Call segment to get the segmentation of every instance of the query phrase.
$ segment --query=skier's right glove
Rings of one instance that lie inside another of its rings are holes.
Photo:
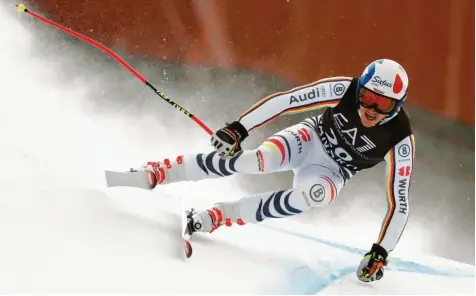
[[[247,130],[239,121],[235,121],[229,124],[227,123],[225,127],[217,131],[212,135],[211,140],[211,144],[216,150],[218,155],[222,158],[230,158],[234,156],[237,152],[241,151],[241,142],[249,135]]]

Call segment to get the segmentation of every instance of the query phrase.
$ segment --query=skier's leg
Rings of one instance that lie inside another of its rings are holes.
[[[258,223],[269,218],[282,218],[287,217],[319,207],[325,206],[331,203],[336,197],[344,185],[344,181],[338,171],[334,168],[318,164],[310,164],[295,170],[295,173],[293,189],[261,193],[252,196],[246,197],[234,202],[223,202],[215,204],[212,208],[196,214],[193,218],[194,227],[196,231],[207,232],[211,232],[223,224],[230,226],[233,222],[241,225],[249,223]]]
[[[298,123],[275,134],[262,143],[259,147],[253,150],[248,150],[238,153],[235,157],[228,159],[221,159],[215,151],[207,154],[196,154],[177,157],[175,160],[166,160],[148,165],[146,168],[156,173],[158,184],[164,184],[185,181],[196,181],[211,178],[217,178],[229,176],[237,173],[248,174],[266,174],[279,171],[290,170],[299,167],[312,149],[312,143],[309,134],[299,134],[306,126]]]

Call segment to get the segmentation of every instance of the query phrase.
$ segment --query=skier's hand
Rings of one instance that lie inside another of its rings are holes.
[[[377,244],[373,244],[372,248],[369,252],[365,254],[357,270],[356,274],[359,280],[366,282],[370,282],[374,281],[379,280],[383,277],[384,273],[384,268],[387,264],[387,252],[384,248]]]
[[[237,152],[241,151],[241,142],[248,136],[248,132],[244,126],[238,121],[236,121],[229,124],[227,123],[225,127],[217,131],[212,135],[211,140],[211,144],[216,150],[218,155],[222,158],[229,158],[234,156]]]

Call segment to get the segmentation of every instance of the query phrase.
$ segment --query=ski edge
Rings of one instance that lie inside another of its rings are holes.
[[[184,252],[186,259],[190,258],[192,256],[193,250],[191,242],[191,236],[189,226],[189,216],[190,212],[186,211],[182,199],[181,201],[181,207],[182,213],[181,211],[182,231],[182,236]],[[190,211],[193,212],[193,209]]]

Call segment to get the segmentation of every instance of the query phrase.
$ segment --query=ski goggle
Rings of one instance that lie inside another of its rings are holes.
[[[378,113],[387,115],[393,112],[397,104],[397,101],[377,94],[364,88],[360,88],[359,93],[359,103],[365,108],[370,109],[374,109]]]

